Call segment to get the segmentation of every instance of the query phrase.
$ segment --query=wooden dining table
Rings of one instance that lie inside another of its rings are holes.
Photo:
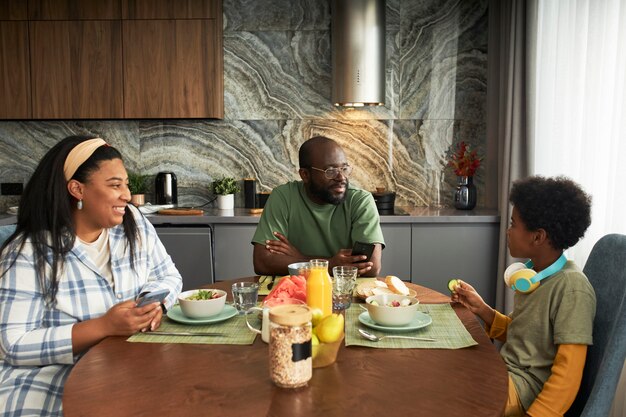
[[[508,379],[506,367],[497,350],[474,315],[461,305],[453,304],[453,309],[478,345],[460,349],[379,349],[357,346],[341,347],[336,362],[330,366],[314,369],[312,378],[305,388],[287,389],[276,387],[269,378],[268,346],[258,336],[252,345],[128,343],[125,337],[108,337],[93,347],[77,362],[66,381],[63,398],[63,410],[66,417],[90,416],[246,416],[297,416],[343,416],[500,417],[506,404]],[[421,303],[449,303],[450,297],[415,284],[407,284],[416,291]],[[215,283],[211,288],[229,289],[233,281]],[[239,280],[258,280],[257,276]]]

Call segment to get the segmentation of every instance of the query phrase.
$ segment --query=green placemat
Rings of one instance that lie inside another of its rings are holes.
[[[238,315],[222,322],[203,325],[189,325],[178,323],[166,317],[163,318],[161,325],[157,331],[180,332],[203,332],[220,333],[224,336],[179,336],[159,335],[147,333],[138,333],[128,338],[127,342],[160,343],[176,343],[199,344],[222,344],[249,345],[253,343],[257,334],[247,329],[244,315]],[[250,323],[257,328],[260,328],[260,321],[255,317],[249,317]]]
[[[353,304],[346,312],[346,333],[345,342],[346,346],[357,345],[378,348],[423,348],[456,349],[472,346],[478,344],[471,336],[449,304],[420,304],[418,310],[428,314],[432,317],[432,324],[423,328],[406,332],[388,332],[370,328],[359,322],[358,316],[365,311],[359,304]],[[378,342],[373,342],[365,339],[356,331],[359,327],[378,336],[389,335],[401,335],[434,338],[434,342],[388,338]]]

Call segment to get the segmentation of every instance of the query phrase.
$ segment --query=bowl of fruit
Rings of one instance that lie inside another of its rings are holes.
[[[344,337],[344,315],[335,313],[321,319],[321,311],[313,311],[313,321],[312,350],[313,368],[318,368],[330,365],[336,361],[338,353]]]
[[[207,318],[218,314],[224,309],[226,297],[226,292],[218,289],[197,289],[183,292],[178,295],[178,300],[182,313],[189,318],[198,319]]]
[[[384,326],[403,326],[409,324],[415,316],[419,302],[417,298],[398,294],[380,294],[372,296],[366,298],[365,308],[367,309],[370,317],[374,322]]]

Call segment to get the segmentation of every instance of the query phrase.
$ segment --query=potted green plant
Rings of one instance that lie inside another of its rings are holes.
[[[131,193],[131,203],[137,207],[145,204],[145,194],[148,190],[148,187],[150,175],[146,175],[133,172],[128,172],[128,183],[129,189]]]
[[[224,178],[214,180],[212,184],[213,193],[217,195],[218,209],[223,210],[228,210],[234,208],[234,193],[239,192],[240,188],[238,182],[234,178],[230,177],[222,177]]]

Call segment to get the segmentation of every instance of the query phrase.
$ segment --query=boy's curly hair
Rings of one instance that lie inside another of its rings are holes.
[[[554,249],[564,250],[576,244],[584,235],[591,222],[591,196],[584,192],[579,185],[567,177],[561,176],[550,178],[539,176],[533,176],[514,182],[510,192],[509,200],[516,208],[527,229],[533,231],[541,228],[545,230]]]

